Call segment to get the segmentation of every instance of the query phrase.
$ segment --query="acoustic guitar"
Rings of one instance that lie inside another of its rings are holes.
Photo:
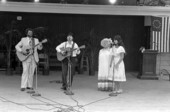
[[[18,50],[16,53],[17,56],[20,61],[24,61],[27,60],[30,55],[32,55],[34,48],[40,44],[41,43],[46,43],[47,41],[47,39],[45,39],[43,40],[37,44],[32,48],[31,46],[24,46],[22,47],[22,51],[26,53],[19,52]]]
[[[57,52],[57,58],[60,62],[61,61],[67,57],[71,56],[72,52],[78,49],[77,47],[76,49],[66,48],[61,48],[61,49],[64,53],[63,54],[59,52]],[[79,47],[79,49],[81,49],[85,48],[85,45],[83,45]]]

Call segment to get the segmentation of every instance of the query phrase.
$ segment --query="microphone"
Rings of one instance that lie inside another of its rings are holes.
[[[116,45],[113,41],[111,44],[112,46]]]
[[[145,47],[141,46],[139,50],[140,51],[143,53],[145,51]]]

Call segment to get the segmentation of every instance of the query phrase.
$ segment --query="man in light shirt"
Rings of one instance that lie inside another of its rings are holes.
[[[27,37],[23,37],[21,40],[15,47],[17,51],[18,52],[22,54],[27,54],[27,51],[24,50],[24,47],[30,47],[30,52],[31,56],[30,54],[26,59],[22,61],[23,71],[21,81],[21,91],[25,91],[25,89],[33,89],[33,78],[35,70],[36,67],[38,62],[39,62],[39,59],[37,49],[41,50],[43,47],[41,43],[38,42],[40,41],[36,38],[33,38],[33,30],[31,29],[26,29],[26,33]],[[38,46],[34,47],[35,45],[39,44]]]
[[[65,55],[67,54],[65,53],[70,53],[70,55],[62,60],[62,84],[63,82],[61,89],[66,90],[67,90],[69,85],[68,86],[68,81],[67,76],[69,75],[68,72],[68,65],[70,61],[71,63],[70,62],[71,66],[71,80],[70,85],[71,83],[70,87],[71,86],[73,81],[73,77],[75,74],[75,68],[76,60],[77,60],[76,58],[79,53],[80,55],[80,50],[78,46],[73,40],[73,38],[72,33],[69,33],[67,37],[67,41],[66,41],[62,43],[56,47],[57,52],[62,54]]]

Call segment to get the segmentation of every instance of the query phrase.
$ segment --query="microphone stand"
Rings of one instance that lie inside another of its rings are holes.
[[[67,57],[68,61],[68,65],[67,78],[67,85],[68,85],[65,92],[63,92],[67,95],[74,95],[74,94],[71,90],[71,61],[70,57],[71,56]]]
[[[33,43],[32,44],[33,41],[31,43],[31,48],[32,46],[31,50],[32,48],[32,53],[31,56],[32,54],[35,62],[34,54],[33,56],[34,52]],[[32,94],[36,92],[32,89],[26,92],[30,94]],[[31,36],[31,40],[33,40],[32,38]],[[29,42],[29,44],[30,44],[30,43]]]
[[[34,47],[33,47],[32,48],[33,52],[32,55],[33,53],[33,58],[36,65],[35,69],[35,73],[34,71],[36,79],[35,82],[35,91],[33,90],[26,92],[32,94],[32,96],[40,96],[42,95],[38,93],[37,90],[37,68],[38,64],[36,62],[34,54]],[[33,40],[35,38],[31,39]],[[32,42],[33,42],[34,41],[32,41]],[[33,43],[32,45],[33,46]]]
[[[31,95],[34,96],[41,96],[40,92],[39,94],[37,90],[38,89],[37,82],[38,82],[37,79],[37,68],[38,64],[36,64],[35,73],[36,71],[35,76],[36,80],[35,81],[35,92]]]

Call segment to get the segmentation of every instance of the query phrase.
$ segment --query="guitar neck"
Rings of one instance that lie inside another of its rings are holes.
[[[34,46],[34,48],[40,44],[42,42],[40,42]]]
[[[39,44],[34,45],[33,49],[34,48],[36,47],[41,43],[43,42],[41,42],[37,43]]]
[[[73,51],[79,49],[83,49],[85,47],[78,47],[80,48],[76,48],[71,51]]]
[[[34,46],[34,48],[40,44],[41,43],[46,43],[47,41],[47,39],[45,39],[43,40]]]

